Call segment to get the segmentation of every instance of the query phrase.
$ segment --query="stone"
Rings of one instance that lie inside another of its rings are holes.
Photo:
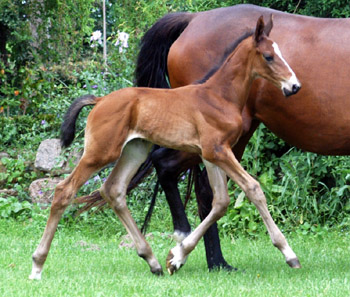
[[[79,162],[82,156],[83,152],[83,151],[77,149],[73,149],[69,154],[65,162],[60,173],[68,173],[72,172]]]
[[[54,190],[57,184],[63,180],[63,178],[55,177],[53,178],[43,178],[33,181],[30,186],[29,189],[30,196],[33,204],[39,204],[44,207],[50,205],[52,201],[54,193]]]
[[[9,158],[10,157],[8,153],[4,152],[0,152],[0,160],[3,158]]]
[[[0,192],[0,197],[5,197],[3,198],[11,197],[15,197],[19,194],[18,193],[16,190],[12,189],[1,189]]]
[[[3,186],[6,182],[7,178],[6,177],[7,168],[2,164],[1,159],[0,160],[0,186]]]
[[[35,164],[34,164],[36,169],[46,172],[49,172],[55,168],[60,168],[63,166],[64,162],[62,157],[60,157],[61,151],[62,151],[59,139],[47,139],[43,141],[42,141],[39,147],[36,155]]]

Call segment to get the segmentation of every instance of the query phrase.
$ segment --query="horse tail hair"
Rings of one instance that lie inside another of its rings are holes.
[[[169,88],[167,77],[168,73],[167,68],[167,59],[170,47],[182,33],[196,14],[181,12],[179,13],[172,13],[166,15],[160,19],[146,32],[141,41],[140,51],[139,51],[135,73],[136,83],[137,86],[142,87]]]
[[[144,235],[146,235],[147,230],[151,217],[153,213],[154,208],[156,199],[159,189],[159,183],[160,185],[159,178],[156,182],[154,189],[153,194],[148,212],[147,213],[143,224],[141,228],[141,233]]]
[[[78,116],[83,107],[89,105],[95,105],[96,103],[96,97],[93,95],[85,95],[74,100],[73,102],[66,113],[64,117],[64,120],[61,126],[61,146],[63,147],[67,147],[73,142],[75,135],[75,124]]]

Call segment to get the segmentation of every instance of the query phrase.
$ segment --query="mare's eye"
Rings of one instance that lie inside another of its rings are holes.
[[[274,60],[273,56],[266,54],[263,55],[263,56],[266,61],[268,62],[272,62]]]

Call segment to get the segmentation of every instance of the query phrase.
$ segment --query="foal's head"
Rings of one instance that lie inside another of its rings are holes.
[[[253,64],[253,71],[256,75],[264,78],[271,82],[282,90],[284,96],[289,96],[297,93],[300,89],[301,85],[295,74],[284,58],[283,58],[278,46],[275,42],[268,37],[273,26],[272,14],[269,21],[265,26],[262,15],[258,20],[255,32],[252,37],[255,48],[255,56]]]

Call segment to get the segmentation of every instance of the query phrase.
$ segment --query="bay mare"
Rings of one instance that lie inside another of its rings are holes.
[[[62,126],[62,145],[67,146],[73,141],[77,116],[85,105],[95,105],[88,117],[85,132],[85,140],[84,153],[79,163],[70,175],[56,187],[49,217],[43,236],[32,257],[33,263],[30,279],[40,279],[44,264],[59,221],[65,209],[71,202],[79,189],[93,173],[110,163],[116,161],[116,166],[100,190],[101,194],[117,214],[133,240],[139,256],[145,260],[154,274],[162,274],[162,268],[128,210],[125,197],[127,186],[141,164],[145,161],[152,143],[201,155],[206,167],[214,197],[212,210],[194,231],[169,252],[167,259],[167,268],[170,274],[179,269],[185,262],[188,256],[210,225],[225,214],[229,202],[226,175],[238,184],[256,206],[260,213],[274,244],[281,252],[290,266],[298,268],[300,264],[295,254],[274,222],[267,208],[266,199],[258,183],[240,166],[231,149],[237,142],[242,132],[242,112],[247,100],[252,83],[258,76],[268,80],[285,96],[294,95],[300,88],[300,84],[295,74],[282,56],[277,44],[268,37],[273,25],[272,17],[266,26],[261,15],[256,23],[256,28],[253,34],[240,42],[219,69],[203,83],[170,90],[143,88],[126,88],[98,98],[92,95],[84,96],[75,100],[69,108]]]
[[[263,123],[274,133],[288,143],[303,150],[324,155],[350,155],[350,69],[349,64],[350,42],[350,18],[342,19],[318,18],[286,13],[253,5],[237,5],[198,13],[182,13],[168,14],[155,23],[144,35],[137,65],[136,80],[138,86],[146,86],[168,88],[167,75],[172,88],[187,85],[203,77],[207,72],[221,64],[223,55],[231,45],[232,40],[238,39],[244,31],[253,26],[255,18],[261,15],[267,16],[273,13],[275,27],[270,36],[278,43],[283,54],[303,84],[303,88],[293,99],[293,104],[289,104],[271,84],[264,80],[256,80],[253,84],[247,103],[243,110],[243,133],[233,150],[236,157],[240,161],[247,144],[259,124]],[[185,236],[190,233],[191,228],[187,220],[177,187],[178,175],[202,161],[196,155],[160,147],[152,153],[151,159],[156,169],[160,183],[166,195],[173,218],[175,234]],[[216,223],[205,234],[204,239],[209,269],[217,267],[231,268],[222,256]],[[212,194],[205,173],[201,173],[200,178],[195,184],[200,218],[204,219],[211,210]]]

